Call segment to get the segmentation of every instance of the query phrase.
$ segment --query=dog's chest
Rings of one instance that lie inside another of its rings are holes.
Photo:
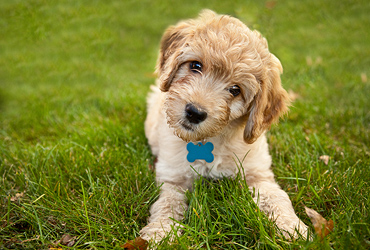
[[[245,153],[242,146],[237,144],[236,143],[237,147],[233,147],[225,143],[225,141],[218,138],[212,138],[199,149],[205,148],[206,144],[212,144],[212,155],[213,161],[209,163],[209,159],[205,159],[206,157],[198,159],[193,162],[189,162],[192,169],[192,171],[195,176],[200,175],[204,177],[218,179],[226,177],[234,177],[238,171],[238,167],[236,157],[237,156],[246,154]],[[195,148],[200,148],[195,146],[191,145]],[[189,151],[188,155],[193,152]]]
[[[198,174],[204,177],[220,179],[220,178],[229,177],[233,177],[237,171],[236,172],[237,168],[235,163],[231,156],[214,154],[214,161],[210,163],[208,163],[204,160],[196,160],[192,163],[190,164],[192,168],[193,172],[194,175],[198,175]]]

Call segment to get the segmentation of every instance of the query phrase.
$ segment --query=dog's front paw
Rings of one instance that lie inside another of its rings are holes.
[[[171,222],[165,221],[161,221],[157,222],[153,222],[148,224],[148,225],[141,229],[139,233],[142,239],[156,243],[160,242],[164,237],[170,236],[170,240],[173,240],[175,235],[180,236],[181,234],[181,230],[172,230],[175,226],[175,228],[180,226],[176,223],[175,225],[172,220]]]
[[[301,220],[297,219],[298,220],[290,220],[280,221],[280,223],[277,219],[276,223],[279,228],[280,229],[283,236],[287,238],[296,239],[300,236],[304,239],[311,238],[311,237],[308,233],[308,228]]]

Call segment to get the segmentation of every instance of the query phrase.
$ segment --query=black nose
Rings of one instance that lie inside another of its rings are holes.
[[[189,104],[186,105],[185,109],[186,115],[186,119],[187,117],[188,121],[194,124],[197,124],[205,120],[207,116],[207,114],[206,112],[199,109],[195,106],[194,105],[189,103]]]

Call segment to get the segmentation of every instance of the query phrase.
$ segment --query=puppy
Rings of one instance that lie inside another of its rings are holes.
[[[158,242],[170,232],[172,227],[178,227],[171,218],[181,221],[187,208],[185,191],[192,188],[193,181],[199,175],[212,178],[234,177],[238,171],[238,167],[235,163],[235,158],[243,159],[243,176],[251,191],[255,190],[255,202],[276,224],[286,237],[297,237],[299,232],[304,238],[307,233],[307,227],[296,215],[288,196],[274,180],[265,132],[283,114],[288,110],[289,100],[287,93],[282,87],[280,77],[282,70],[281,62],[268,50],[267,40],[256,31],[252,31],[237,19],[226,15],[219,15],[209,10],[203,10],[197,19],[182,22],[168,28],[162,37],[160,51],[156,69],[158,77],[156,86],[152,86],[152,91],[148,97],[147,109],[148,113],[145,123],[145,133],[153,154],[158,158],[155,167],[157,184],[162,185],[159,199],[152,205],[148,224],[140,232],[141,238],[150,241]]]

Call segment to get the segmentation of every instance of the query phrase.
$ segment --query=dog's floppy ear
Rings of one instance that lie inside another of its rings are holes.
[[[282,73],[282,67],[280,62],[274,55],[270,54],[270,59],[267,66],[267,71],[260,81],[260,88],[250,107],[248,119],[244,132],[244,141],[250,144],[254,142],[263,132],[269,128],[272,123],[278,121],[279,117],[286,112],[287,112],[290,101],[287,93],[281,84],[280,74]]]
[[[158,58],[156,68],[156,73],[159,78],[161,91],[165,92],[169,90],[172,81],[178,69],[184,61],[180,59],[183,53],[182,48],[187,47],[187,41],[191,40],[191,35],[199,24],[205,23],[206,21],[216,17],[217,13],[207,9],[201,11],[198,19],[183,21],[174,26],[170,26],[165,32],[161,40],[159,57]]]
[[[182,63],[178,60],[180,55],[182,54],[181,48],[185,45],[186,38],[188,33],[186,28],[189,28],[189,23],[183,22],[176,26],[172,26],[167,29],[164,34],[161,40],[160,51],[156,67],[156,73],[158,74],[160,82],[160,89],[165,92],[168,90],[175,75],[177,70]]]

